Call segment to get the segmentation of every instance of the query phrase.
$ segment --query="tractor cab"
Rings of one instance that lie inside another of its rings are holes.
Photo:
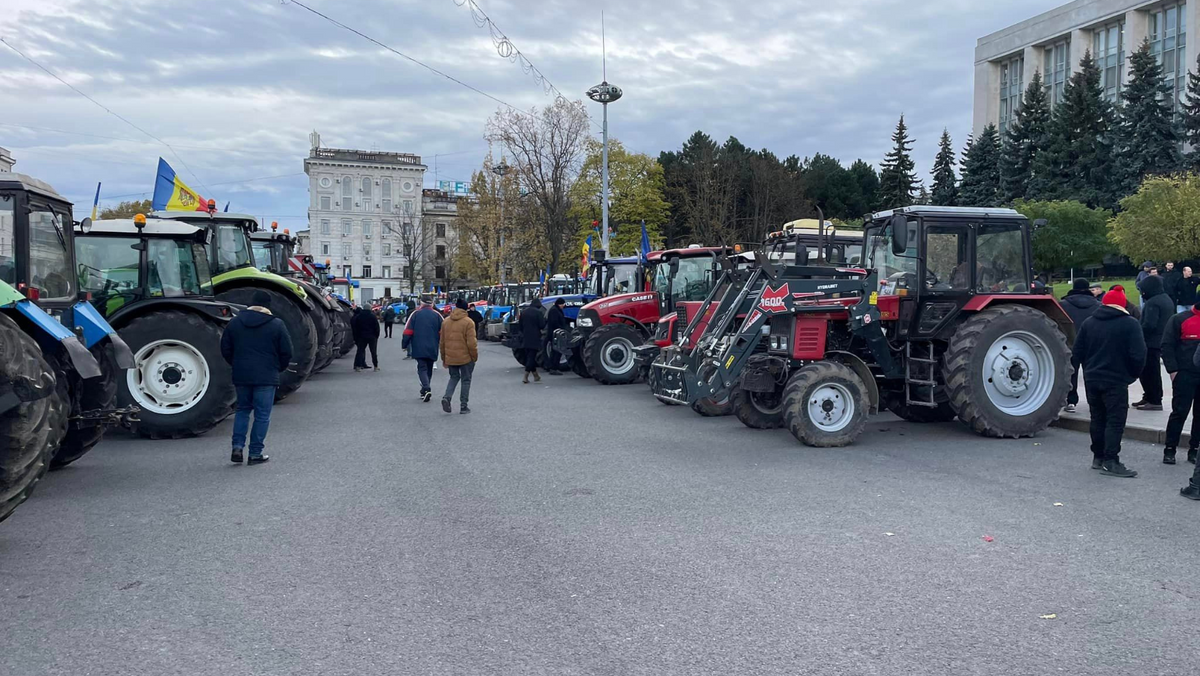
[[[271,231],[262,230],[254,231],[249,234],[255,267],[264,272],[269,272],[285,276],[294,276],[302,272],[291,267],[290,260],[294,255],[296,240],[290,233],[288,228],[279,233],[276,223],[272,223]],[[308,260],[311,264],[311,255]],[[311,277],[315,275],[305,275]]]

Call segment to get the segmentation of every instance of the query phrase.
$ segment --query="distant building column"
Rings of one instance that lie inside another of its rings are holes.
[[[973,110],[973,133],[978,136],[988,124],[994,124],[998,122],[999,118],[1000,67],[998,63],[987,61],[975,64],[975,80]]]
[[[1023,49],[1023,68],[1022,79],[1023,87],[1027,88],[1029,83],[1032,79],[1035,72],[1040,72],[1042,68],[1043,54],[1043,49],[1039,47],[1030,46]],[[1042,72],[1043,80],[1046,75]]]
[[[1080,71],[1080,63],[1083,58],[1085,53],[1091,51],[1093,40],[1093,32],[1089,30],[1076,29],[1071,31],[1069,50],[1069,72],[1073,74]]]
[[[1186,72],[1195,72],[1197,68],[1197,60],[1200,53],[1200,20],[1200,2],[1193,0],[1185,4],[1184,12],[1186,19]]]
[[[1123,59],[1122,72],[1120,76],[1120,83],[1124,86],[1130,82],[1130,55],[1141,47],[1142,43],[1149,37],[1149,12],[1134,9],[1127,12],[1124,17],[1125,23],[1123,38]]]

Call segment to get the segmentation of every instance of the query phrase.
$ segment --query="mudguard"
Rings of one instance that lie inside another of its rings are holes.
[[[71,308],[68,313],[64,313],[64,318],[69,318],[75,327],[82,335],[84,346],[89,349],[108,337],[113,348],[114,357],[118,367],[125,370],[134,368],[135,364],[132,351],[115,330],[91,304],[86,302],[79,302]]]
[[[36,327],[46,334],[51,341],[60,344],[75,370],[83,380],[101,376],[102,372],[99,363],[72,331],[32,302],[25,300],[14,303],[13,307]]]

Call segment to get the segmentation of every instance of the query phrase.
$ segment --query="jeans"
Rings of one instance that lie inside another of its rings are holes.
[[[357,350],[354,363],[354,368],[367,368],[366,357],[366,349],[369,348],[374,368],[378,367],[377,344],[378,338],[373,338],[368,341],[357,343]]]
[[[240,450],[245,446],[247,429],[250,425],[250,412],[254,411],[254,422],[250,434],[249,457],[258,457],[262,455],[265,439],[267,434],[276,390],[276,386],[252,386],[236,385],[237,400],[232,437],[232,449]]]
[[[463,365],[453,365],[448,367],[449,373],[449,381],[443,399],[447,400],[451,399],[461,379],[460,403],[463,408],[468,407],[469,394],[474,365],[474,361]]]
[[[1122,439],[1128,412],[1128,388],[1124,386],[1093,384],[1085,380],[1085,392],[1091,416],[1090,425],[1091,448],[1093,455],[1103,460],[1119,460]]]
[[[428,359],[417,358],[417,371],[421,386],[421,393],[423,394],[431,391],[430,382],[432,375],[434,360]]]
[[[536,373],[537,369],[537,356],[540,350],[536,348],[525,348],[525,371],[528,373]]]
[[[1174,449],[1179,443],[1184,425],[1190,411],[1192,418],[1190,448],[1200,446],[1200,395],[1200,373],[1181,370],[1176,373],[1172,386],[1171,413],[1166,427],[1165,446]]]
[[[1145,364],[1141,375],[1139,379],[1142,385],[1144,394],[1143,401],[1149,404],[1161,405],[1163,400],[1163,392],[1161,364],[1161,348],[1148,348]]]

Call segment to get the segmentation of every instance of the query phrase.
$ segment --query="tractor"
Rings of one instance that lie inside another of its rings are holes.
[[[116,384],[121,370],[133,367],[130,349],[111,326],[87,302],[87,293],[79,289],[73,253],[72,205],[46,183],[22,174],[0,171],[0,345],[4,350],[0,363],[0,522],[27,498],[47,469],[56,469],[75,461],[99,442],[108,426],[127,423],[135,419],[137,410],[115,408]]]
[[[133,431],[150,439],[191,437],[206,433],[231,414],[236,397],[231,370],[219,351],[223,330],[236,313],[235,306],[215,300],[207,250],[213,232],[206,227],[171,220],[148,219],[140,213],[131,219],[98,220],[86,231],[77,231],[74,242],[81,288],[91,294],[91,302],[129,344],[134,356],[134,367],[117,384],[118,403],[138,406],[142,411]]]
[[[342,349],[348,344],[353,345],[353,337],[346,338],[350,331],[350,312],[317,285],[317,273],[312,256],[295,255],[296,240],[287,229],[278,233],[278,224],[273,222],[270,231],[257,231],[250,234],[256,267],[260,270],[288,278],[302,286],[309,299],[318,309],[313,315],[319,343],[317,361],[314,365],[313,372],[323,370],[334,360],[345,355],[350,349]]]
[[[755,269],[740,271],[727,262],[725,274],[674,343],[654,363],[657,396],[685,404],[728,390],[735,415],[747,426],[757,428],[786,427],[803,444],[820,447],[848,446],[862,433],[868,413],[888,408],[904,420],[927,422],[959,419],[979,435],[1013,438],[1031,436],[1051,425],[1064,404],[1071,371],[1068,345],[1074,335],[1073,323],[1051,295],[1033,292],[1030,240],[1034,225],[1014,210],[915,206],[867,216],[863,248],[867,269],[773,264],[764,251]],[[799,250],[794,260],[808,260]]]

